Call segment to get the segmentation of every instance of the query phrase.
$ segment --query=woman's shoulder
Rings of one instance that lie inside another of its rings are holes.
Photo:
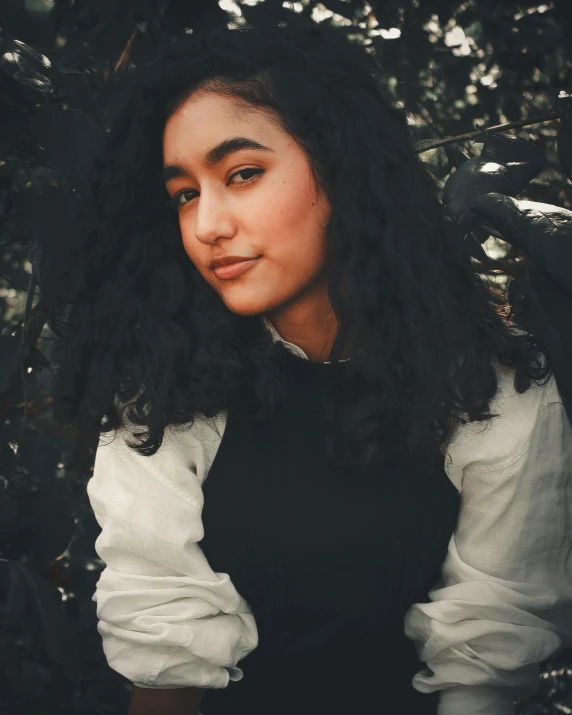
[[[192,425],[169,425],[165,431],[165,442],[166,448],[177,454],[183,460],[192,451],[202,451],[207,457],[212,454],[213,458],[217,451],[226,427],[227,411],[225,410],[210,418],[200,414],[196,414]]]
[[[161,477],[165,480],[165,474],[173,474],[173,485],[178,486],[177,478],[185,478],[190,472],[196,477],[195,505],[202,509],[203,501],[202,486],[210,470],[221,442],[226,427],[227,411],[222,411],[212,418],[208,418],[200,414],[196,414],[192,425],[184,426],[168,426],[165,432],[164,454],[168,456],[168,460],[164,459],[161,465]],[[169,467],[164,466],[164,461],[169,461]]]
[[[461,424],[456,427],[446,447],[448,457],[446,463],[450,476],[459,488],[462,470],[470,464],[473,470],[489,471],[503,469],[518,460],[528,449],[531,435],[536,426],[545,419],[564,419],[563,402],[553,375],[543,384],[532,382],[529,388],[523,393],[517,392],[514,386],[514,369],[497,365],[498,390],[490,405],[490,411],[494,416],[488,420]],[[560,409],[547,409],[552,404],[560,405]]]
[[[226,426],[226,411],[222,411],[213,418],[208,418],[200,414],[196,414],[192,424],[167,426],[162,444],[154,454],[149,456],[140,455],[126,443],[138,443],[133,434],[141,429],[125,425],[119,428],[114,435],[103,433],[100,437],[96,458],[100,465],[104,463],[115,469],[144,470],[149,473],[164,486],[197,508],[201,508],[203,502],[202,485],[212,465]]]

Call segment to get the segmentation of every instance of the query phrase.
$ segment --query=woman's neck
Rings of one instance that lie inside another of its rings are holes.
[[[302,324],[298,323],[294,324],[281,321],[275,321],[267,316],[267,320],[269,320],[280,337],[283,340],[299,347],[311,361],[318,362],[325,362],[329,360],[331,350],[337,334],[337,326],[331,322],[325,324],[321,322],[313,324],[309,323]]]

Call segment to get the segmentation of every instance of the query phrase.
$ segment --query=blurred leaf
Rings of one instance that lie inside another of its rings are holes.
[[[103,152],[104,142],[104,133],[102,127],[88,114],[78,109],[65,108],[52,103],[41,106],[30,123],[30,128],[36,135],[43,148],[42,162],[58,170],[64,176],[71,186],[78,190],[83,197],[88,197],[87,180],[95,158]]]
[[[0,68],[15,81],[36,93],[40,97],[46,97],[52,92],[53,86],[51,75],[52,63],[47,57],[19,40],[13,38],[5,37],[1,50],[0,63]]]
[[[27,359],[31,348],[26,344],[22,345],[20,339],[10,335],[0,335],[0,394],[6,392],[18,368],[20,361],[20,354],[23,361]]]
[[[14,562],[4,562],[10,570],[10,587],[4,607],[11,623],[16,623],[28,631],[34,623],[32,630],[36,632],[36,623],[39,627],[38,634],[49,658],[55,663],[63,667],[68,677],[75,679],[79,677],[82,660],[78,639],[75,631],[65,616],[62,606],[61,594],[57,588],[21,564]]]
[[[67,549],[73,536],[75,529],[73,518],[68,509],[63,503],[55,501],[51,496],[44,499],[44,510],[42,518],[35,523],[35,532],[31,551],[36,561],[42,568],[47,567],[49,563],[63,554]]]
[[[447,214],[455,224],[461,236],[465,235],[475,228],[478,222],[475,216],[470,209],[470,204],[479,196],[493,192],[513,196],[521,192],[526,186],[541,170],[546,162],[542,154],[532,142],[521,137],[498,133],[484,135],[483,146],[480,156],[468,160],[461,164],[446,182],[443,191],[443,203]]]
[[[483,222],[496,228],[505,240],[525,252],[530,259],[540,268],[546,271],[550,277],[572,296],[572,212],[557,206],[524,200],[519,200],[496,193],[481,195],[470,204],[471,211],[477,214]]]
[[[570,180],[572,180],[572,95],[566,92],[561,91],[558,98],[558,103],[564,114],[560,122],[560,126],[557,138],[557,152],[560,163],[564,171]]]

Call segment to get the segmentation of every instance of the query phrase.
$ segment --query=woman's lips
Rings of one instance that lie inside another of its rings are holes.
[[[260,258],[237,262],[215,268],[213,272],[218,279],[225,280],[234,278],[242,274],[254,265],[259,259]]]

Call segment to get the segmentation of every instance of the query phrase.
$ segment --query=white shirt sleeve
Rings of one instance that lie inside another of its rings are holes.
[[[124,443],[132,435],[121,428],[112,442],[113,433],[101,434],[93,474],[87,485],[87,493],[96,518],[102,530],[95,543],[95,550],[105,564],[92,599],[97,603],[98,630],[102,638],[104,652],[109,666],[140,687],[171,688],[195,687],[225,688],[230,680],[241,680],[244,674],[236,664],[258,645],[258,636],[255,621],[248,604],[238,593],[227,575],[213,572],[199,546],[204,533],[201,517],[203,502],[202,484],[220,443],[217,424],[197,418],[192,429],[184,432],[166,431],[164,441],[157,453],[150,457],[139,456]]]
[[[446,463],[447,474],[460,492],[460,516],[442,568],[442,578],[429,593],[431,603],[413,605],[406,614],[405,634],[417,643],[418,655],[427,666],[413,677],[413,686],[422,693],[441,691],[438,715],[513,715],[513,701],[537,691],[539,683],[539,663],[572,644],[572,430],[553,376],[543,388],[535,384],[522,395],[514,391],[512,374],[501,373],[500,390],[490,409],[500,415],[490,421],[459,426],[447,448],[452,461]]]

